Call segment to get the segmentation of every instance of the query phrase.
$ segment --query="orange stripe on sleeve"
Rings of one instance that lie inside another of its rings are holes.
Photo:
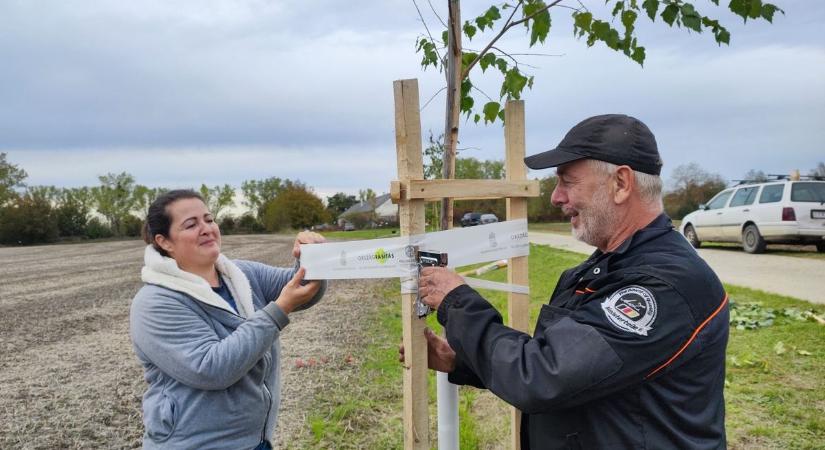
[[[645,379],[649,378],[669,365],[679,356],[683,353],[686,348],[693,342],[698,334],[724,307],[728,301],[727,292],[722,302],[716,310],[702,323],[698,326],[685,344],[668,360],[645,377]]]

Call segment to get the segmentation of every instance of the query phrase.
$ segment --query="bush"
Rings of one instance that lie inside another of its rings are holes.
[[[130,237],[140,237],[142,229],[144,222],[138,218],[130,214],[122,219],[121,225],[122,235]]]
[[[272,200],[266,203],[263,210],[262,222],[267,231],[276,232],[286,228],[301,229],[307,229],[317,224],[328,222],[328,213],[321,200],[314,194],[302,186],[295,186],[281,192]]]
[[[102,222],[97,218],[93,218],[88,221],[85,234],[87,238],[92,239],[111,238],[114,234],[110,227]]]
[[[86,228],[88,223],[88,208],[78,202],[69,200],[62,203],[59,207],[54,210],[60,237],[71,237],[84,236],[86,232]]]
[[[27,245],[41,243],[49,243],[57,240],[59,232],[53,209],[50,204],[45,198],[32,196],[27,194],[14,200],[9,206],[0,210],[0,243],[11,245]]]
[[[247,213],[242,216],[238,221],[235,228],[235,231],[241,233],[260,233],[265,230],[262,224],[251,214]]]
[[[219,225],[220,230],[222,235],[230,235],[235,233],[237,225],[236,220],[231,216],[226,216],[220,220]]]

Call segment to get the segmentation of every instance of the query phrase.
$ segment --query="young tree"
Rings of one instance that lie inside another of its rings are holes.
[[[643,65],[646,55],[644,46],[640,45],[635,33],[635,23],[640,16],[646,16],[653,22],[658,17],[670,27],[677,26],[699,33],[710,31],[718,44],[729,44],[730,34],[718,20],[704,15],[691,3],[681,0],[605,0],[611,17],[599,18],[580,0],[563,1],[521,0],[491,6],[472,20],[461,22],[460,0],[448,0],[448,19],[438,40],[433,36],[419,11],[427,34],[416,39],[416,51],[422,54],[421,64],[425,69],[430,66],[444,71],[446,80],[445,146],[444,150],[443,179],[453,178],[459,130],[459,117],[462,113],[476,122],[492,123],[497,120],[504,121],[503,101],[520,98],[525,87],[532,88],[534,77],[523,71],[524,66],[515,57],[519,54],[504,50],[497,44],[503,36],[516,27],[524,26],[529,34],[529,48],[545,42],[551,27],[551,10],[571,11],[573,21],[573,33],[578,38],[584,38],[588,48],[598,42],[615,51],[619,51],[638,64]],[[470,77],[471,72],[477,65],[484,73],[488,69],[499,73],[502,79],[498,102],[490,97],[483,105],[476,102],[476,90]],[[775,5],[757,0],[730,0],[728,9],[745,20],[760,18],[771,22],[776,12],[784,12]],[[480,38],[486,35],[489,39],[478,52],[462,49],[462,39]],[[442,204],[442,227],[446,229],[449,206],[449,201]],[[709,0],[718,7],[719,0]]]
[[[14,188],[21,188],[25,187],[24,181],[27,177],[27,173],[16,165],[12,164],[6,160],[6,153],[0,153],[0,207],[3,207],[6,203],[11,201],[18,197],[18,195]]]
[[[59,190],[57,201],[57,206],[54,211],[55,217],[59,231],[60,237],[77,237],[86,235],[90,210],[89,191],[87,187],[82,188],[66,188]]]

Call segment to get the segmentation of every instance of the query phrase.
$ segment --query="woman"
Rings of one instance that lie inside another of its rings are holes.
[[[161,195],[149,207],[143,238],[147,241],[142,279],[146,283],[131,302],[130,332],[134,349],[144,368],[145,379],[149,386],[143,398],[144,437],[143,448],[220,449],[270,449],[280,401],[279,334],[289,322],[288,315],[293,311],[306,308],[318,302],[325,291],[325,282],[303,282],[304,269],[283,269],[248,261],[231,261],[220,253],[221,238],[219,229],[200,195],[190,190],[175,190]],[[301,232],[296,239],[292,254],[297,258],[300,254],[299,244],[323,242],[324,238],[315,233]]]

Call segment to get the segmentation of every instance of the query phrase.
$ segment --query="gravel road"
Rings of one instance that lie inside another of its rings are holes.
[[[755,255],[733,248],[720,248],[718,249],[699,249],[698,253],[714,270],[723,282],[805,300],[815,303],[825,304],[825,261],[812,259],[764,254]],[[592,253],[595,248],[576,240],[573,236],[551,233],[531,232],[530,239],[532,243],[546,245],[570,251],[586,254]]]
[[[111,242],[14,248],[0,248],[0,449],[40,449],[139,448],[143,431],[140,409],[141,397],[145,387],[141,369],[132,351],[128,333],[128,313],[131,299],[141,285],[139,277],[144,245],[138,241]],[[326,386],[339,383],[357,370],[348,354],[361,340],[359,317],[376,304],[378,290],[364,281],[357,282],[331,282],[325,301],[313,308],[291,315],[291,323],[282,334],[284,385],[278,435],[279,443],[307,431],[302,429],[307,405]],[[223,251],[231,258],[249,259],[280,266],[291,266],[292,236],[252,235],[224,237]],[[314,362],[311,367],[298,367],[297,359]]]

